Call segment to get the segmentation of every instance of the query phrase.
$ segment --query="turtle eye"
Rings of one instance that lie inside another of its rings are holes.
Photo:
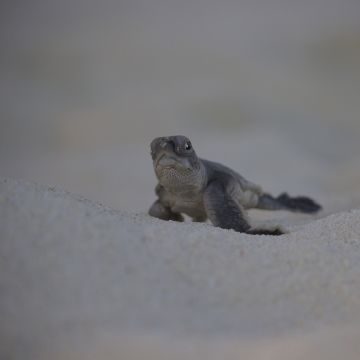
[[[190,142],[186,142],[185,145],[185,150],[189,151],[190,150],[192,149],[191,143]]]

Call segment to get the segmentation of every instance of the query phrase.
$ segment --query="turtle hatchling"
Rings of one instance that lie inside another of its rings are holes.
[[[248,234],[277,235],[284,234],[280,227],[265,229],[252,228],[247,219],[246,210],[253,208],[267,210],[285,210],[312,214],[321,210],[321,206],[307,196],[290,197],[287,193],[283,193],[276,197],[263,191],[261,187],[249,181],[233,170],[221,164],[199,158],[196,153],[189,139],[184,136],[156,137],[151,143],[151,153],[154,169],[158,182],[155,190],[157,199],[149,210],[149,215],[163,220],[184,221],[183,213],[187,215],[197,222],[203,222],[209,219],[213,225],[225,229],[230,229]]]

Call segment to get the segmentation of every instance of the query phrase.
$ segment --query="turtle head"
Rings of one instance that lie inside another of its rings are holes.
[[[180,182],[182,177],[189,178],[189,176],[198,172],[200,168],[200,161],[197,156],[189,139],[184,136],[171,136],[167,137],[159,137],[154,139],[151,143],[151,154],[153,161],[154,170],[160,182],[165,181],[169,178],[173,178],[176,177]]]

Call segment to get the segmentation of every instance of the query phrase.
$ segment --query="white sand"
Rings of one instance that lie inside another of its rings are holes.
[[[291,233],[280,237],[252,236],[215,228],[208,224],[200,224],[165,222],[153,219],[144,214],[129,214],[107,208],[63,191],[20,181],[2,179],[0,185],[0,238],[1,270],[0,285],[1,347],[4,358],[11,355],[18,359],[57,358],[61,359],[90,358],[152,359],[185,358],[201,359],[234,358],[242,354],[251,359],[308,358],[316,355],[324,359],[339,358],[340,354],[356,360],[360,353],[358,340],[360,332],[360,210],[338,213],[303,225],[289,226]]]

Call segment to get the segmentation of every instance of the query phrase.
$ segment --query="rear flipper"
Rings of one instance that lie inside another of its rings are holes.
[[[259,197],[259,202],[256,208],[267,210],[287,210],[295,212],[308,213],[315,213],[321,210],[322,208],[320,205],[310,198],[305,196],[291,197],[286,193],[282,193],[277,197],[275,198],[271,195],[266,193]]]

